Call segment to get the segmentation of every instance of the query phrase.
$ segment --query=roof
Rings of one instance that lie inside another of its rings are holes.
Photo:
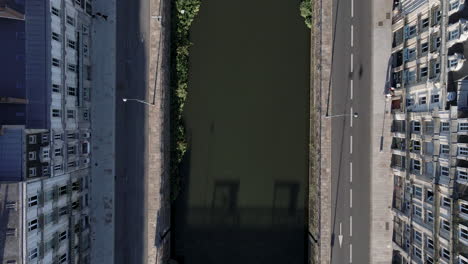
[[[23,146],[24,136],[22,128],[3,128],[2,132],[4,133],[0,135],[0,181],[21,181],[23,173]]]

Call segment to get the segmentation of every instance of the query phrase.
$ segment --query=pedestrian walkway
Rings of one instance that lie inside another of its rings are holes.
[[[155,104],[155,107],[150,108],[148,112],[148,125],[149,130],[147,139],[149,155],[147,164],[149,164],[147,171],[148,176],[147,199],[148,203],[147,226],[148,233],[147,238],[148,254],[146,263],[151,264],[153,263],[162,264],[168,263],[170,255],[169,247],[171,234],[170,229],[170,208],[169,163],[170,154],[169,137],[169,98],[170,94],[169,87],[169,38],[170,20],[169,16],[170,12],[170,7],[169,0],[150,0],[150,35],[149,50],[148,93],[147,98]]]
[[[107,19],[100,17],[93,18],[91,34],[92,43],[91,47],[92,71],[91,105],[92,140],[92,144],[91,197],[91,263],[114,264],[114,196],[115,162],[114,157],[115,149],[115,57],[116,45],[115,41],[116,27],[116,7],[115,0],[94,1],[93,12],[99,12],[105,15]]]
[[[371,129],[372,133],[371,178],[371,212],[370,249],[370,263],[376,264],[383,263],[391,263],[392,255],[392,220],[391,207],[392,201],[393,179],[390,167],[391,154],[390,149],[391,139],[391,126],[392,118],[390,108],[390,101],[386,102],[385,93],[388,84],[387,80],[388,64],[391,54],[391,24],[392,26],[391,14],[392,2],[383,0],[374,0],[372,8],[372,20],[373,24],[372,33],[372,84]]]

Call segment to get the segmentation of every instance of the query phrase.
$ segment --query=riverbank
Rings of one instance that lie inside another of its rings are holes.
[[[328,103],[331,99],[328,92],[331,75],[331,62],[333,41],[332,28],[332,0],[321,0],[312,2],[311,31],[311,81],[309,99],[310,97],[309,124],[309,192],[308,196],[309,214],[308,220],[309,236],[309,261],[314,264],[319,263],[329,263],[331,251],[330,243],[331,239],[331,151],[331,124],[329,119],[322,118],[327,112]]]
[[[171,200],[175,200],[180,192],[181,184],[180,165],[183,159],[187,149],[187,143],[185,126],[182,114],[187,97],[189,69],[189,49],[192,44],[189,39],[189,30],[192,23],[200,10],[201,0],[174,0],[172,6],[171,45],[171,58],[173,58],[171,64],[171,90],[171,109],[170,113],[171,125],[171,142],[170,171]]]

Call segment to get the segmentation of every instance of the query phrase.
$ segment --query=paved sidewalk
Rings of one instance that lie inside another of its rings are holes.
[[[393,183],[393,179],[390,167],[391,154],[390,150],[391,140],[391,126],[392,118],[390,108],[390,100],[386,104],[385,93],[387,82],[388,63],[391,55],[391,8],[392,2],[383,0],[374,0],[372,8],[372,78],[372,114],[371,118],[372,136],[372,151],[371,160],[372,164],[371,175],[371,219],[370,242],[370,262],[374,264],[385,263],[391,263],[392,253],[392,230],[393,226],[391,210]],[[381,139],[383,135],[382,153],[381,150]]]
[[[108,15],[108,21],[94,19],[91,32],[92,36],[91,54],[92,62],[92,74],[93,78],[91,92],[92,154],[91,162],[92,166],[91,175],[91,263],[108,264],[114,264],[114,195],[115,161],[114,157],[115,149],[115,61],[116,7],[115,0],[100,0],[94,2],[93,12],[99,12]]]
[[[170,26],[170,0],[150,0],[150,37],[148,57],[150,58],[148,77],[148,90],[147,101],[153,102],[156,106],[149,109],[148,114],[148,126],[149,130],[147,142],[148,142],[148,170],[147,199],[148,203],[147,210],[147,238],[148,254],[146,263],[150,264],[155,263],[168,263],[170,255],[170,196],[169,175],[170,141],[169,112],[170,108],[169,103],[170,89],[169,82],[169,68],[170,40],[169,36]]]

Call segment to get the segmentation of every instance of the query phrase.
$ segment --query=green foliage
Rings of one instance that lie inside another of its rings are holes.
[[[171,129],[171,149],[170,166],[171,200],[175,200],[181,189],[181,184],[180,165],[187,150],[187,142],[183,117],[183,112],[187,94],[189,71],[189,49],[191,45],[189,38],[189,30],[191,25],[200,10],[201,0],[173,0],[172,8],[171,43]]]
[[[299,6],[301,16],[305,19],[305,23],[308,28],[311,28],[312,24],[312,4],[312,0],[303,0],[300,5],[300,8]]]

